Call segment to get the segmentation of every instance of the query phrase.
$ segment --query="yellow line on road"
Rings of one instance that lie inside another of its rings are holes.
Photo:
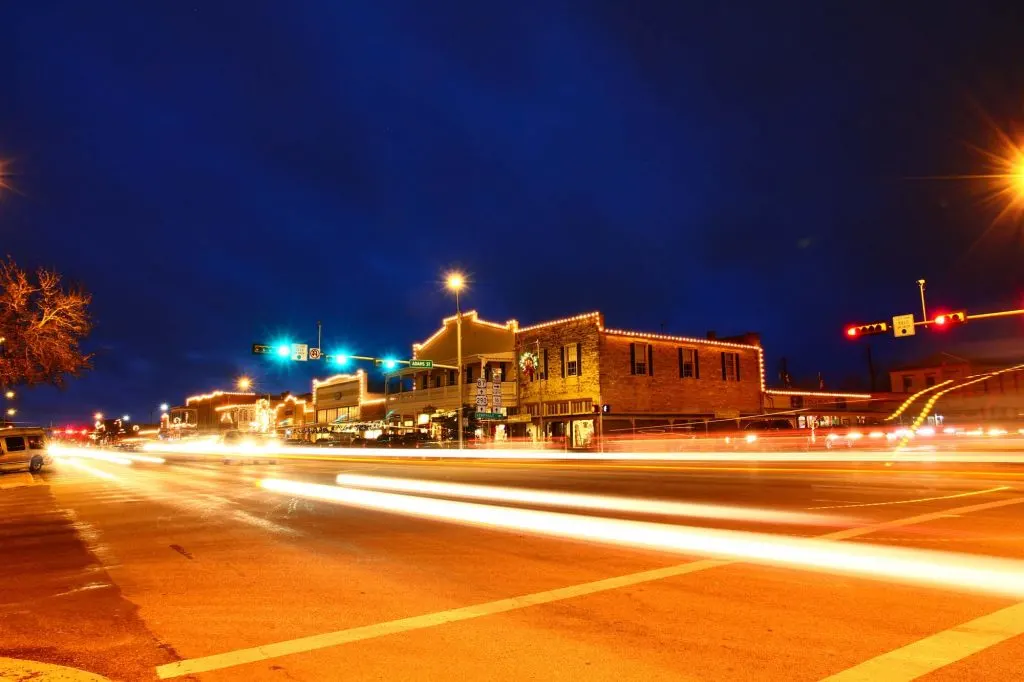
[[[935,634],[879,656],[824,679],[822,682],[908,682],[1024,633],[1024,603],[1019,603]]]
[[[738,563],[734,561],[704,559],[668,567],[616,577],[444,611],[342,630],[165,664],[155,668],[159,679],[166,679],[242,665],[293,654],[302,653],[373,638],[487,616],[533,606],[607,591]],[[965,514],[992,508],[1024,503],[1024,496],[1010,499],[956,508],[829,533],[818,539],[841,540],[869,534],[880,530],[926,522],[954,514]]]
[[[1009,490],[1011,486],[1000,486],[992,488],[978,491],[972,491],[961,493],[942,496],[883,502],[842,504],[838,505],[808,507],[807,510],[835,509],[857,507],[866,507],[883,506],[924,502],[965,497]]]

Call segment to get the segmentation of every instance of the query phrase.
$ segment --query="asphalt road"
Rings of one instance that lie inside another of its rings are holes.
[[[67,665],[118,680],[179,679],[220,680],[825,680],[1024,680],[1024,612],[1013,597],[984,593],[985,584],[950,587],[745,561],[483,526],[484,516],[443,522],[269,490],[258,484],[265,477],[332,487],[339,473],[661,500],[743,508],[737,518],[655,517],[641,510],[560,509],[544,504],[474,500],[490,510],[512,507],[712,529],[756,531],[781,538],[826,536],[831,546],[848,544],[954,552],[932,560],[936,573],[972,554],[1024,560],[1024,466],[979,464],[787,463],[655,463],[364,461],[281,458],[277,464],[224,465],[217,460],[124,465],[93,460],[61,461],[42,475],[8,474],[0,478],[0,656]],[[786,524],[768,512],[814,515],[810,524]]]

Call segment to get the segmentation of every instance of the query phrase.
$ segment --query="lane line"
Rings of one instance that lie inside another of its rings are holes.
[[[956,626],[868,660],[851,668],[825,678],[820,682],[908,682],[1010,639],[1024,634],[1024,602],[1014,605]]]
[[[160,679],[167,679],[231,667],[319,649],[491,615],[672,577],[740,563],[739,561],[703,559],[667,567],[565,587],[533,594],[508,598],[476,605],[347,629],[259,646],[184,660],[158,666],[155,672]],[[944,517],[952,513],[963,514],[1015,504],[1024,503],[1024,497],[1009,499],[951,509],[829,533],[817,539],[840,540],[866,535],[880,530],[922,523]]]
[[[835,509],[857,507],[869,507],[905,504],[959,498],[1002,491],[1011,489],[1011,486],[999,486],[993,488],[977,491],[972,491],[961,493],[942,496],[885,502],[846,504],[808,507],[807,510]]]

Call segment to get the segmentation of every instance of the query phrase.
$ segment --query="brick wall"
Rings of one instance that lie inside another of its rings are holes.
[[[533,382],[529,381],[520,369],[520,410],[525,413],[527,403],[538,403],[542,398],[544,403],[590,399],[594,405],[600,404],[600,359],[599,355],[600,339],[595,318],[557,324],[517,334],[517,364],[523,351],[536,353],[539,345],[541,355],[539,371],[543,371],[543,353],[547,352],[547,379],[540,379],[538,375]],[[579,344],[579,374],[575,376],[563,376],[561,352],[562,347]]]
[[[602,403],[610,406],[611,414],[645,413],[731,415],[737,413],[755,413],[760,411],[761,384],[758,350],[750,348],[736,348],[710,342],[688,343],[600,333]],[[631,346],[634,342],[649,344],[653,350],[652,374],[631,375]],[[678,348],[696,349],[698,354],[699,378],[680,378]],[[721,352],[739,353],[739,380],[723,381]]]

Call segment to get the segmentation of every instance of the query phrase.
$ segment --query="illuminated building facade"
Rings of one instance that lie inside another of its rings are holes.
[[[433,368],[402,367],[386,376],[385,393],[389,419],[403,425],[424,425],[433,417],[455,414],[460,403],[481,413],[503,415],[485,426],[486,436],[501,438],[508,435],[505,427],[509,416],[515,416],[518,407],[514,348],[517,323],[514,319],[501,324],[481,319],[476,311],[462,312],[462,364],[464,381],[461,388],[458,381],[457,320],[455,315],[444,319],[440,328],[425,341],[413,345],[413,359],[433,361]],[[478,394],[486,398],[478,403]]]
[[[383,419],[385,412],[383,390],[383,383],[370,380],[366,372],[362,370],[347,374],[338,374],[322,380],[313,380],[312,399],[316,426],[324,426]]]
[[[589,447],[594,436],[603,432],[606,438],[692,424],[700,424],[702,431],[708,424],[737,426],[741,417],[760,414],[764,388],[764,360],[759,338],[754,333],[734,338],[718,338],[711,332],[705,337],[689,337],[607,328],[600,313],[594,312],[519,328],[516,333],[515,345],[519,378],[519,404],[529,424],[529,434],[535,438],[566,437],[571,447]]]

